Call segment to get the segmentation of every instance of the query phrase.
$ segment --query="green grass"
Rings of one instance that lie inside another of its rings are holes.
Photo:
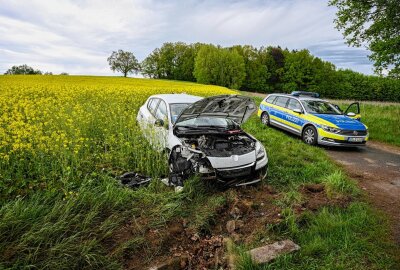
[[[122,160],[126,169],[130,163],[141,162],[135,167],[150,170],[155,163],[157,169],[151,172],[157,177],[166,171],[162,156],[149,149],[143,150],[148,144],[142,143],[140,151],[147,158],[140,161],[133,147],[128,151],[116,141],[115,146],[105,157],[96,159],[97,164],[85,159],[91,170],[83,170],[77,175],[76,170],[86,164],[64,169],[73,174],[61,173],[74,180],[73,184],[63,183],[63,189],[49,188],[35,189],[23,196],[11,196],[0,204],[0,269],[121,269],[124,259],[132,257],[148,262],[160,255],[168,245],[168,241],[160,235],[156,250],[149,243],[145,233],[151,229],[161,231],[170,223],[183,218],[188,220],[188,228],[206,234],[216,222],[219,212],[231,199],[233,191],[223,192],[211,189],[198,179],[194,178],[187,182],[183,193],[178,194],[158,181],[153,181],[150,186],[133,191],[119,186],[108,169]],[[263,234],[276,238],[293,238],[302,248],[301,252],[281,257],[268,267],[272,269],[322,269],[347,269],[351,268],[384,269],[394,269],[395,263],[389,252],[391,248],[387,241],[386,225],[379,216],[363,203],[359,202],[358,187],[329,160],[323,149],[307,146],[299,139],[272,128],[262,126],[255,115],[244,126],[245,130],[257,137],[266,147],[269,157],[269,171],[268,182],[281,193],[281,200],[276,203],[281,205],[284,221],[276,226],[266,226]],[[324,183],[330,196],[354,196],[354,202],[347,208],[325,208],[316,213],[310,213],[300,216],[294,215],[293,206],[303,200],[298,188],[305,183]],[[239,263],[239,269],[260,269],[245,260]],[[262,244],[256,241],[236,248],[241,250]],[[145,141],[140,134],[130,134],[135,136],[135,142]],[[121,139],[131,131],[120,128]],[[102,164],[105,159],[108,163]]]
[[[381,238],[385,238],[387,233],[383,227],[376,218],[376,214],[364,203],[352,203],[347,209],[331,208],[325,208],[316,214],[308,213],[304,214],[297,222],[293,222],[293,216],[288,215],[286,224],[280,225],[280,228],[273,228],[271,233],[284,234],[293,239],[301,247],[300,251],[295,253],[281,256],[267,265],[255,265],[242,251],[238,269],[245,270],[268,269],[395,269],[396,267],[386,250],[390,248],[390,244],[384,242]]]

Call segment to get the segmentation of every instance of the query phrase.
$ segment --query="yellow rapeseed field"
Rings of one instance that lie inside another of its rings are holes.
[[[224,87],[201,85],[197,84],[171,81],[109,77],[73,76],[0,76],[0,178],[2,195],[24,195],[30,190],[61,187],[68,191],[68,186],[77,185],[80,180],[101,170],[121,171],[128,170],[135,170],[154,175],[162,173],[165,168],[164,162],[160,162],[163,158],[149,149],[148,145],[141,135],[136,122],[136,117],[138,109],[150,95],[164,93],[185,93],[203,96],[237,93]]]

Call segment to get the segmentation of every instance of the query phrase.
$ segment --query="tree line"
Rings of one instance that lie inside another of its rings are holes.
[[[25,64],[24,65],[14,66],[13,66],[7,70],[4,74],[5,75],[53,75],[53,73],[51,72],[44,72],[40,70],[36,69],[33,68]],[[68,75],[68,73],[64,72],[63,72],[59,74],[62,75]]]
[[[147,78],[190,81],[206,84],[213,84],[246,91],[268,93],[272,92],[313,91],[321,93],[323,97],[332,98],[367,100],[400,101],[400,80],[363,74],[349,70],[337,70],[333,64],[314,56],[307,50],[290,50],[271,46],[258,48],[250,45],[226,47],[198,43],[188,44],[178,42],[174,43],[166,43],[149,54],[140,64],[138,69]]]
[[[224,47],[201,43],[187,44],[180,42],[168,42],[152,51],[140,64],[133,53],[120,50],[112,53],[108,60],[112,70],[122,72],[126,78],[128,73],[135,73],[140,72],[146,77],[158,79],[189,81],[223,86],[246,91],[266,93],[276,92],[309,91],[319,92],[325,98],[390,101],[400,102],[400,80],[395,78],[366,75],[350,70],[337,70],[333,64],[314,56],[307,50],[289,50],[271,46],[258,48],[250,45],[240,45],[229,47]],[[26,65],[11,67],[5,74],[15,75],[20,74],[52,75],[51,72],[42,72]],[[68,75],[66,72],[60,75]]]

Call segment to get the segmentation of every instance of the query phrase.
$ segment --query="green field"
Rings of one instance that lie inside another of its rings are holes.
[[[113,176],[126,171],[135,170],[159,178],[166,172],[165,156],[153,151],[141,135],[135,120],[138,108],[150,94],[180,92],[205,96],[234,92],[225,88],[179,82],[105,77],[51,76],[0,76],[0,102],[2,110],[0,117],[0,195],[0,269],[118,269],[130,267],[145,268],[154,260],[171,256],[171,249],[179,238],[188,250],[199,242],[190,242],[183,231],[199,237],[201,241],[214,234],[230,237],[223,228],[230,209],[239,202],[250,205],[242,218],[255,226],[250,233],[242,232],[242,237],[231,249],[239,269],[393,269],[397,268],[394,245],[390,243],[385,219],[363,202],[361,194],[355,183],[330,161],[323,149],[307,146],[298,139],[277,130],[260,125],[255,115],[244,125],[244,129],[255,136],[265,145],[270,159],[268,181],[256,187],[221,191],[193,177],[187,182],[182,193],[177,193],[155,180],[147,187],[133,190],[119,186]],[[280,239],[291,238],[302,247],[299,252],[280,257],[268,266],[254,266],[244,254],[247,249]],[[303,190],[305,184],[322,184],[323,191],[313,196]],[[275,213],[274,217],[263,219],[257,217],[261,213]],[[319,204],[310,205],[316,195]]]

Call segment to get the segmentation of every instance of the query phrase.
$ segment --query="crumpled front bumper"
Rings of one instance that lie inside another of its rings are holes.
[[[202,179],[209,180],[215,180],[219,184],[230,187],[235,186],[242,186],[251,185],[260,182],[266,178],[268,170],[268,158],[266,154],[263,158],[255,162],[254,162],[240,166],[230,167],[215,169],[213,173],[201,174]]]

